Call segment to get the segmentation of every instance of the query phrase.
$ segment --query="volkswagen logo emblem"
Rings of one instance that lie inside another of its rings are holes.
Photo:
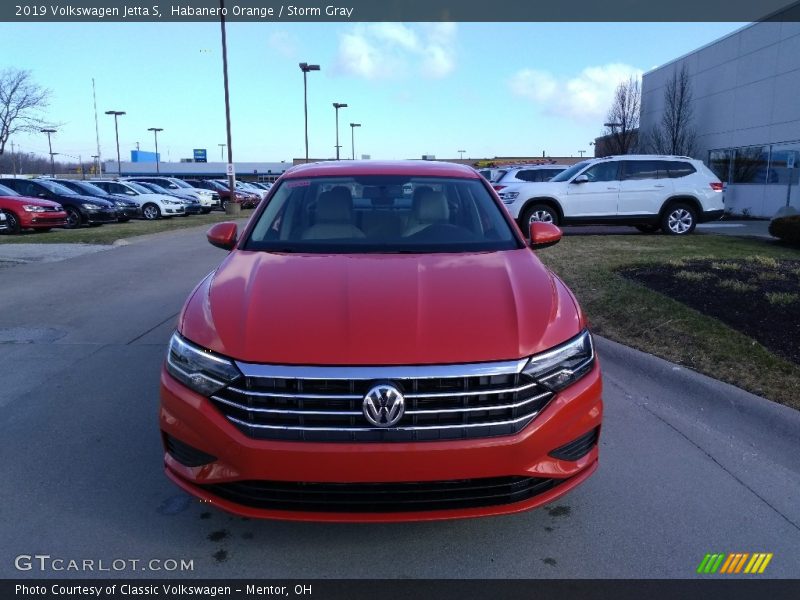
[[[363,413],[368,422],[374,426],[382,428],[394,427],[400,420],[405,412],[405,402],[402,394],[397,388],[389,384],[380,384],[371,388],[364,398],[362,406]]]

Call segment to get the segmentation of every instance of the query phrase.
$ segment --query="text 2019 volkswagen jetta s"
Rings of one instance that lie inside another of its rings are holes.
[[[282,176],[240,233],[234,223],[218,223],[207,233],[210,242],[231,252],[192,292],[183,309],[162,371],[160,419],[167,475],[181,488],[223,509],[243,516],[303,520],[378,521],[445,519],[517,512],[548,503],[585,481],[596,470],[602,413],[601,375],[587,323],[572,293],[530,250],[558,242],[561,232],[552,224],[532,223],[529,245],[488,184],[472,169],[447,163],[346,161],[298,166]]]

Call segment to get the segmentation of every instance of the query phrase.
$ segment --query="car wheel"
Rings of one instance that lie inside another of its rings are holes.
[[[639,231],[646,234],[651,234],[655,233],[660,230],[660,225],[645,224],[640,225],[636,225],[635,228]]]
[[[690,233],[695,229],[696,223],[696,210],[691,206],[684,203],[676,203],[670,205],[663,214],[661,224],[661,228],[663,232],[669,235],[686,235]]]
[[[21,229],[19,222],[15,214],[9,211],[5,211],[7,228],[4,233],[12,234],[16,234],[20,233]]]
[[[143,207],[142,214],[145,220],[157,220],[161,216],[161,212],[158,206],[152,203],[148,203]]]
[[[221,208],[223,212],[227,212],[228,200],[222,200],[221,204]]]
[[[66,222],[64,226],[67,229],[74,229],[80,227],[82,220],[80,213],[76,209],[71,207],[67,207],[66,210],[67,215]]]
[[[523,232],[527,235],[530,229],[531,222],[544,222],[558,225],[558,216],[556,211],[548,205],[542,204],[534,204],[525,209],[520,220],[523,227]]]

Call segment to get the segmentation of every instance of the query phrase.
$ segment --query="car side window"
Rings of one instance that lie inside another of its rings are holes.
[[[536,178],[536,170],[526,169],[520,171],[516,174],[516,178],[523,181],[532,182],[538,181]]]
[[[17,184],[17,191],[22,195],[32,197],[37,197],[39,193],[43,193],[43,190],[37,189],[39,188],[32,183],[27,181],[22,181]]]
[[[687,176],[695,173],[696,171],[695,167],[690,163],[682,161],[665,161],[670,178],[678,178]]]
[[[663,161],[651,161],[643,160],[641,161],[624,161],[623,174],[623,180],[637,180],[667,178],[667,171]]]
[[[606,182],[618,180],[618,163],[613,161],[608,161],[594,165],[582,173],[582,175],[586,175],[590,182]]]

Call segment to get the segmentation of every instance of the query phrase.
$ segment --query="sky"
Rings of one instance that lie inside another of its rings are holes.
[[[742,23],[227,23],[233,161],[289,161],[304,154],[302,61],[322,66],[308,75],[309,156],[316,159],[335,156],[335,101],[349,104],[338,112],[341,156],[351,157],[351,122],[363,124],[355,132],[355,153],[377,159],[419,158],[424,154],[456,159],[462,149],[466,158],[505,156],[574,156],[593,153],[589,143],[601,133],[616,84],[632,75],[638,76],[742,27]],[[142,150],[154,150],[152,127],[163,127],[158,139],[162,160],[175,161],[192,156],[193,148],[207,148],[209,160],[220,160],[220,144],[226,141],[219,23],[105,23],[0,23],[0,70],[11,67],[30,70],[35,81],[53,92],[46,117],[58,126],[52,139],[54,152],[88,158],[96,152],[92,83],[95,79],[101,153],[105,160],[116,157],[113,118],[104,114],[107,109],[127,111],[119,120],[120,150],[124,161],[138,142]],[[47,155],[47,139],[43,133],[12,139],[23,151]]]

